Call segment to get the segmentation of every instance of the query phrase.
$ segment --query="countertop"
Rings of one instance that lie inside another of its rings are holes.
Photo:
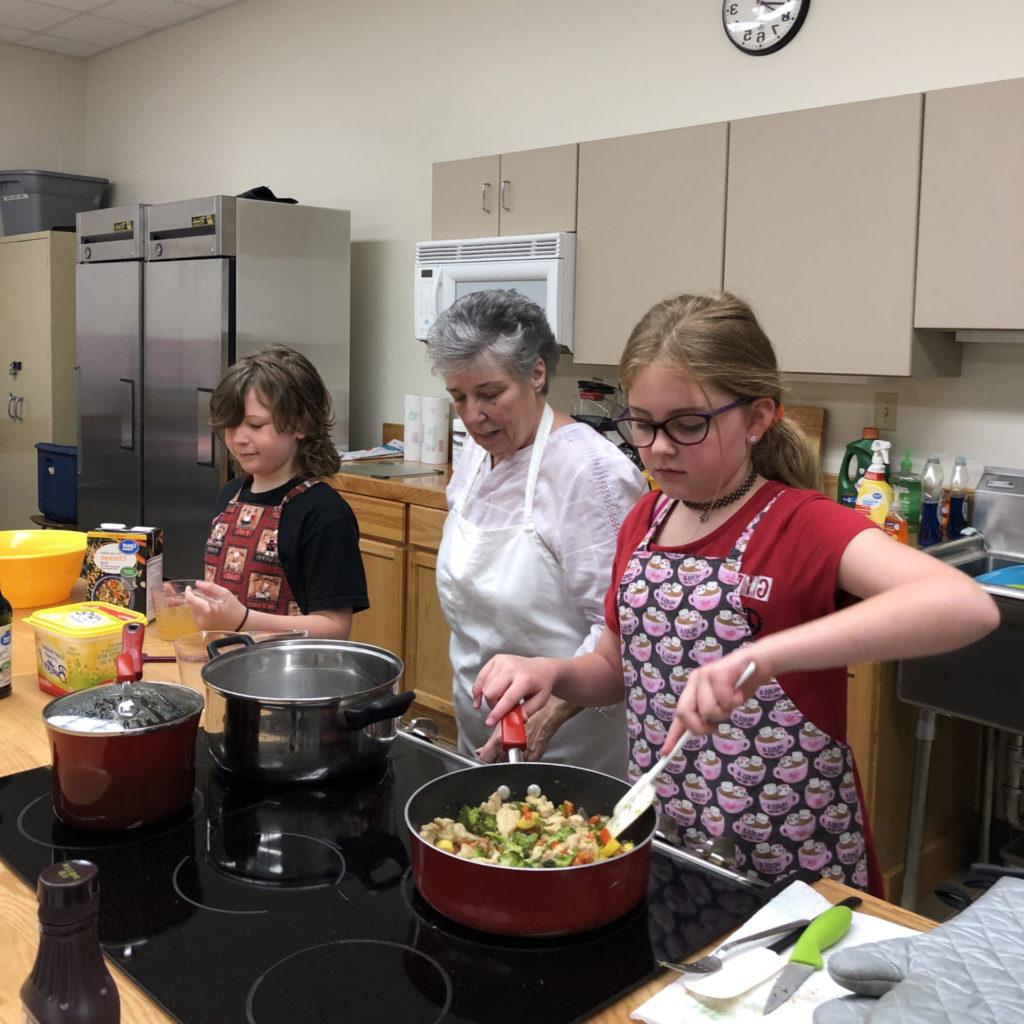
[[[23,620],[32,610],[15,610],[13,645],[13,696],[0,702],[0,776],[50,764],[49,748],[40,712],[51,697],[37,689],[33,631]],[[38,942],[38,929],[35,895],[0,861],[0,998],[0,1024],[17,1024],[21,1019],[19,988],[34,963]],[[174,1020],[155,1006],[134,983],[112,966],[121,996],[123,1024],[170,1024]],[[676,977],[667,971],[662,976],[637,989],[591,1019],[591,1024],[629,1024],[629,1013]],[[861,910],[923,931],[934,927],[934,922],[864,894]],[[147,663],[144,675],[148,679],[178,681],[175,664]],[[832,902],[837,902],[854,892],[837,883],[822,881],[815,887]],[[173,654],[172,645],[158,638],[152,627],[147,633],[145,649],[150,655]],[[421,504],[427,503],[381,491],[357,491],[361,493]],[[349,477],[344,482],[347,489],[349,479],[357,485],[388,485],[388,481]],[[394,484],[400,491],[423,491],[417,486]],[[443,502],[443,484],[438,483],[437,490]]]
[[[451,465],[441,467],[399,460],[382,461],[365,461],[354,464],[359,466],[379,465],[383,466],[392,465],[421,468],[427,470],[444,469],[441,474],[432,473],[424,476],[402,477],[390,480],[345,473],[344,463],[341,472],[325,479],[335,490],[388,500],[397,501],[447,511],[445,489],[452,473]]]

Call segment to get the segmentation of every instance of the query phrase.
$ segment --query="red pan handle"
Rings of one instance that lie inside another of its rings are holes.
[[[131,622],[125,624],[122,630],[122,652],[129,656],[134,667],[134,681],[141,681],[144,658],[143,647],[145,630],[143,625],[138,622]]]
[[[506,753],[515,750],[525,752],[527,745],[527,739],[524,721],[520,707],[515,707],[502,718],[501,723],[502,744]]]

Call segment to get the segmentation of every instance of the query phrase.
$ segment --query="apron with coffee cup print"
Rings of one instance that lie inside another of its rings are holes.
[[[300,611],[280,560],[278,549],[278,531],[284,506],[293,498],[321,482],[315,479],[302,481],[285,494],[278,506],[264,506],[240,501],[241,487],[222,513],[214,518],[205,548],[205,579],[223,586],[232,592],[248,609],[282,615],[299,615]]]
[[[861,889],[868,885],[866,848],[851,751],[805,718],[775,680],[770,681],[710,733],[688,741],[656,779],[655,810],[673,821],[666,831],[677,831],[687,847],[700,854],[710,840],[723,836],[736,843],[736,870],[771,880],[802,867]],[[650,552],[650,542],[676,502],[667,499],[628,564],[619,585],[618,606],[629,737],[628,779],[634,783],[657,758],[690,671],[748,644],[751,631],[741,600],[741,559],[758,524],[778,498],[777,494],[750,521],[727,558],[699,558],[671,552]]]

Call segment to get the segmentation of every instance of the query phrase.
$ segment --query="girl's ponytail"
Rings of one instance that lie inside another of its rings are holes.
[[[775,422],[752,449],[752,465],[764,479],[780,481],[797,488],[821,489],[821,471],[815,460],[809,440],[801,428],[784,417]]]

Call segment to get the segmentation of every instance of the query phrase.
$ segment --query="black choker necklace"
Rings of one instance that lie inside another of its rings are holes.
[[[752,467],[749,474],[742,484],[730,493],[711,502],[695,502],[682,500],[682,504],[689,509],[699,513],[699,520],[702,524],[708,522],[711,512],[730,505],[746,494],[752,487],[758,475],[756,470]]]

